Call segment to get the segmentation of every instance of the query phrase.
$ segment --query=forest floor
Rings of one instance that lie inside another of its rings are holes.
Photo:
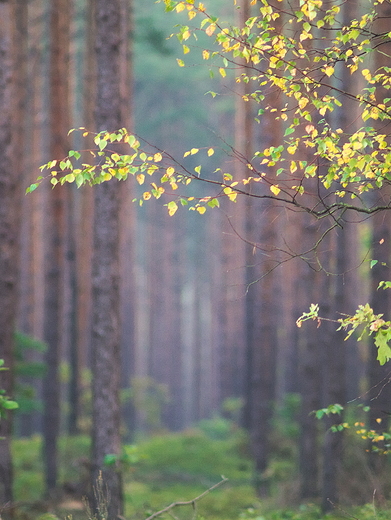
[[[369,504],[354,508],[336,508],[326,516],[322,515],[317,503],[297,504],[297,478],[295,474],[294,462],[287,457],[276,457],[269,470],[270,499],[258,499],[251,483],[252,466],[245,434],[239,428],[229,432],[216,428],[209,431],[194,429],[178,434],[162,433],[129,445],[124,445],[125,515],[126,520],[141,520],[174,502],[192,500],[225,477],[229,480],[197,502],[195,510],[191,506],[177,507],[172,511],[172,516],[166,515],[161,519],[191,520],[313,520],[351,518],[358,520],[390,520],[391,510],[384,502],[381,509]],[[61,488],[52,504],[41,499],[43,492],[43,480],[40,436],[14,440],[16,520],[52,520],[59,519],[88,520],[84,500],[88,474],[89,441],[87,436],[63,437],[60,443],[60,476]]]

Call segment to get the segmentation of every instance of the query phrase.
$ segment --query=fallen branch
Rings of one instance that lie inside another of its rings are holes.
[[[198,496],[191,500],[187,501],[181,501],[175,502],[161,510],[154,513],[144,520],[152,520],[163,514],[168,512],[172,510],[173,508],[181,506],[187,506],[191,505],[194,509],[197,501],[201,499],[209,493],[229,480],[223,476],[223,479],[208,489]]]

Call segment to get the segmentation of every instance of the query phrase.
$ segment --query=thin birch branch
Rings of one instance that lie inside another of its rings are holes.
[[[191,506],[195,507],[195,503],[201,499],[209,493],[229,480],[223,476],[222,480],[211,487],[198,496],[191,500],[187,501],[181,501],[175,502],[171,504],[163,509],[154,513],[144,520],[152,520],[163,514],[168,512],[175,507],[193,505]]]

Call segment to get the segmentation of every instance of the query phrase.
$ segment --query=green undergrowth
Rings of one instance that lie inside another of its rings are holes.
[[[289,462],[289,443],[285,444],[279,439],[279,448],[268,472],[271,490],[271,498],[258,500],[251,482],[252,467],[246,435],[237,427],[222,435],[211,434],[207,429],[194,428],[181,433],[169,433],[138,440],[136,446],[127,450],[133,456],[124,464],[125,520],[140,520],[174,502],[192,500],[225,477],[229,480],[196,503],[196,511],[191,507],[176,508],[173,513],[178,520],[333,520],[350,517],[359,520],[389,520],[391,508],[385,503],[381,504],[382,508],[377,509],[371,504],[357,508],[344,510],[336,509],[325,517],[317,504],[304,504],[293,507],[294,488],[297,484],[293,471],[294,464]],[[55,506],[42,500],[43,488],[41,439],[38,435],[30,438],[18,439],[13,442],[13,449],[15,465],[15,498],[17,503],[15,520],[48,520],[59,519],[88,520],[82,500],[85,493],[88,477],[89,438],[85,436],[60,438],[60,485]],[[162,516],[162,520],[174,517]]]

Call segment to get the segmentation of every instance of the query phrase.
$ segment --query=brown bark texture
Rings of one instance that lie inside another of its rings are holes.
[[[48,346],[45,358],[47,370],[43,383],[44,412],[43,417],[43,456],[45,471],[46,494],[51,495],[56,486],[58,477],[57,458],[57,442],[60,424],[60,394],[59,367],[64,330],[64,290],[66,221],[65,217],[67,190],[57,185],[48,197],[48,212],[49,216],[46,220],[44,322],[44,339]],[[69,51],[69,31],[71,3],[66,0],[53,0],[50,13],[51,31],[49,101],[50,140],[49,149],[51,158],[61,159],[67,154],[69,147],[67,137],[69,126],[69,87],[68,83]]]
[[[13,357],[14,335],[16,323],[17,300],[18,264],[20,229],[21,176],[19,170],[14,168],[19,164],[15,160],[15,152],[20,153],[17,147],[18,141],[13,141],[17,125],[21,120],[19,116],[21,107],[20,85],[17,80],[16,68],[13,63],[20,49],[16,35],[17,29],[20,25],[15,23],[16,9],[16,2],[7,1],[0,3],[0,307],[0,356],[4,361],[9,370],[0,372],[0,388],[4,390],[8,396],[12,397],[13,387]],[[10,436],[12,432],[12,418],[10,412],[0,422],[0,506],[6,506],[11,504],[13,497],[12,483],[13,479],[12,459],[10,449]],[[4,517],[11,515],[11,510],[4,509]]]
[[[94,201],[95,207],[93,237],[94,235],[92,267],[92,300],[93,304],[92,327],[93,401],[93,429],[92,433],[93,447],[93,486],[101,471],[108,494],[108,517],[113,519],[122,514],[123,507],[122,486],[119,457],[121,449],[120,426],[120,410],[119,393],[121,378],[120,339],[120,269],[119,265],[120,231],[121,185],[115,181],[95,186]],[[109,2],[98,0],[95,5],[96,43],[97,96],[95,118],[97,130],[113,131],[121,127],[120,76],[121,22],[121,4],[119,0]],[[113,465],[106,464],[108,455],[114,455],[116,458]],[[95,503],[94,508],[99,515],[99,505]]]

